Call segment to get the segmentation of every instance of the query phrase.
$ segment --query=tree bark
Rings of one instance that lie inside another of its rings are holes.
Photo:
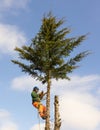
[[[55,119],[54,126],[54,130],[60,130],[61,124],[61,120],[59,112],[59,101],[58,96],[55,96],[55,100],[54,104],[55,108]]]
[[[46,102],[47,116],[45,123],[45,130],[50,130],[50,93],[51,81],[49,77],[47,87],[47,93]]]

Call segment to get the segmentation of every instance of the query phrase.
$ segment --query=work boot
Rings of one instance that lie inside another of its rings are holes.
[[[44,120],[46,119],[46,116],[44,116],[40,117]]]

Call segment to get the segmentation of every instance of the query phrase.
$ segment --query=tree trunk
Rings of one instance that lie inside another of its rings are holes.
[[[45,130],[50,130],[50,90],[51,82],[49,78],[47,86],[47,91],[46,104],[47,112],[47,116],[45,124]]]
[[[60,130],[61,124],[61,120],[59,112],[59,101],[58,96],[55,96],[55,103],[54,101],[55,109],[55,119],[54,126],[54,130]]]

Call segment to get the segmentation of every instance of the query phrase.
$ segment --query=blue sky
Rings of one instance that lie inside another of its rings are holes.
[[[36,34],[39,30],[41,24],[41,20],[44,14],[47,14],[50,10],[58,18],[65,18],[66,22],[64,24],[65,27],[70,27],[72,31],[68,36],[77,36],[89,33],[86,39],[80,47],[76,49],[76,52],[87,50],[89,50],[93,53],[87,57],[80,63],[80,67],[71,74],[71,81],[63,80],[56,81],[52,79],[52,89],[51,91],[52,95],[58,94],[60,99],[60,110],[62,121],[62,125],[61,130],[100,130],[100,90],[99,86],[100,82],[100,71],[99,67],[100,63],[99,57],[100,57],[99,47],[100,39],[100,15],[99,17],[100,11],[100,0],[83,0],[85,1],[79,0],[54,0],[50,1],[44,0],[43,1],[39,0],[34,1],[32,0],[0,0],[0,89],[0,130],[39,130],[39,126],[37,124],[41,121],[41,130],[43,130],[44,125],[44,121],[39,118],[36,110],[31,104],[31,98],[30,94],[32,89],[35,85],[39,86],[41,90],[45,90],[45,85],[43,86],[40,82],[33,79],[26,74],[22,73],[20,68],[12,63],[11,60],[17,58],[17,54],[13,51],[16,46],[20,47],[23,45],[30,44],[32,39]],[[51,99],[53,102],[53,95]],[[50,117],[53,119],[53,116]]]

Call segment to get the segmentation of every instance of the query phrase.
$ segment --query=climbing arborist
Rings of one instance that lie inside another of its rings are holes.
[[[43,90],[40,94],[39,92],[39,88],[36,86],[35,86],[32,91],[31,95],[32,99],[32,105],[36,108],[38,109],[39,114],[42,119],[46,119],[46,108],[41,102],[41,100],[46,93],[43,92]]]

